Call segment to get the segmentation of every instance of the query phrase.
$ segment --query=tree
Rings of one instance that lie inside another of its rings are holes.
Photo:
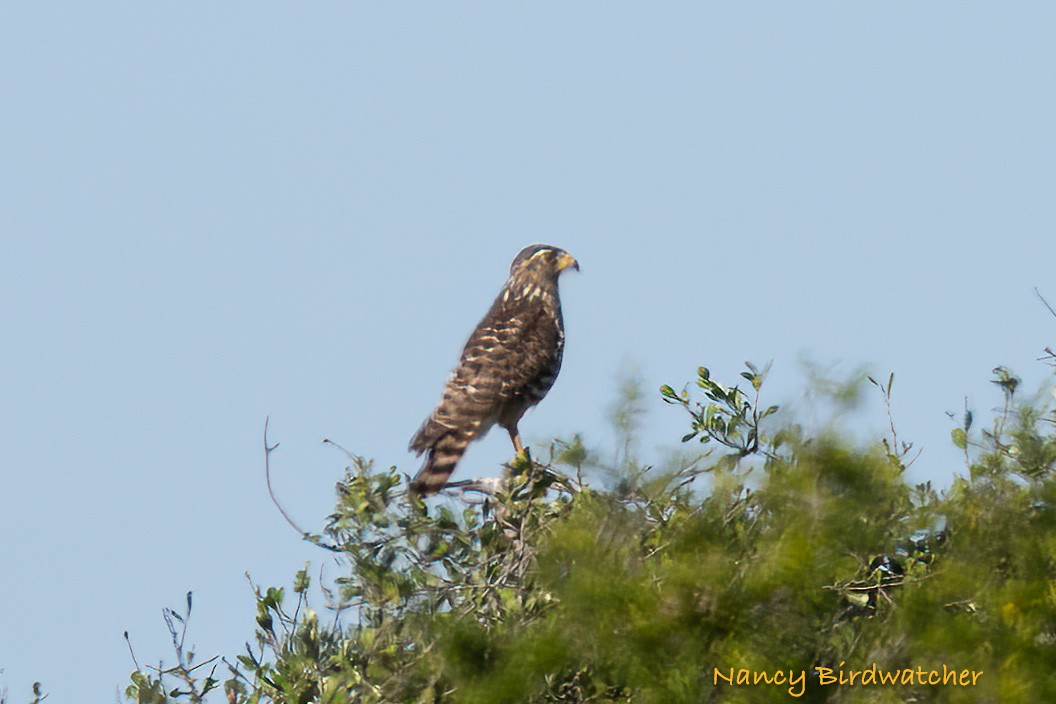
[[[511,462],[501,483],[466,492],[457,500],[424,502],[405,491],[405,479],[394,467],[381,472],[355,454],[337,487],[338,503],[322,534],[305,538],[336,555],[348,570],[332,584],[318,585],[330,615],[322,617],[310,605],[310,570],[297,571],[290,596],[281,588],[257,589],[257,630],[245,653],[225,662],[231,677],[223,684],[181,652],[182,636],[170,618],[178,664],[166,670],[134,673],[127,697],[139,702],[204,701],[209,690],[223,687],[229,702],[757,702],[770,701],[879,702],[1031,702],[1056,700],[1056,414],[1043,402],[1019,399],[1017,378],[1000,367],[994,374],[1005,405],[987,428],[978,430],[967,411],[951,438],[965,453],[965,471],[946,492],[908,483],[903,476],[913,450],[895,435],[863,446],[826,433],[809,433],[761,399],[766,372],[748,364],[742,388],[716,382],[706,368],[698,369],[696,391],[661,388],[662,400],[686,413],[690,427],[682,442],[697,444],[698,455],[663,467],[641,467],[630,450],[617,454],[617,480],[608,488],[584,480],[584,472],[605,464],[577,438],[554,442],[545,461],[521,457]],[[870,378],[890,403],[893,376],[884,385]]]

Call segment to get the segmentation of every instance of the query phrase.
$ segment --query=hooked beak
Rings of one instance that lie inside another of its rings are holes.
[[[567,253],[562,253],[558,259],[558,272],[562,271],[567,268],[574,268],[577,272],[580,270],[579,265],[576,259],[566,252]]]

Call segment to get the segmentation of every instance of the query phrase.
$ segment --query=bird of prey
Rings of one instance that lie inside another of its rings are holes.
[[[443,488],[469,443],[483,437],[495,423],[508,430],[517,454],[524,452],[517,425],[526,411],[543,399],[553,385],[561,366],[564,342],[563,322],[558,290],[558,274],[570,267],[579,270],[578,262],[561,248],[538,244],[524,248],[512,262],[509,277],[490,308],[468,339],[458,364],[447,380],[440,402],[410,441],[409,450],[427,457],[411,484],[411,489],[422,495],[436,493]]]

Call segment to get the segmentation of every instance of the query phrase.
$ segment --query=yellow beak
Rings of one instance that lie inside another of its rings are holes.
[[[573,268],[577,271],[579,271],[579,265],[576,259],[566,252],[561,254],[558,259],[557,264],[558,264],[557,268],[559,272],[569,267]]]

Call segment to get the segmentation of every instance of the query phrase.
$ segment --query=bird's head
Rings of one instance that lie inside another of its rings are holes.
[[[525,277],[539,279],[550,279],[555,280],[562,271],[568,268],[579,270],[578,262],[564,250],[554,246],[538,244],[524,248],[516,257],[511,264],[510,274],[511,278],[518,278]]]

